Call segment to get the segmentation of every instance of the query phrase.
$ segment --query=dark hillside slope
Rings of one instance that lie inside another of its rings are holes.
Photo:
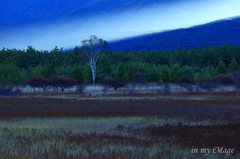
[[[215,45],[220,45],[224,43],[227,44],[231,43],[234,46],[240,44],[240,16],[231,20],[222,20],[216,21],[202,25],[195,26],[190,28],[173,30],[164,32],[130,38],[112,42],[109,42],[111,49],[119,51],[124,50],[124,51],[137,50],[170,50],[174,51],[179,48],[184,48],[186,44],[189,46],[189,49],[193,49],[197,47],[203,48],[205,44],[210,46]]]

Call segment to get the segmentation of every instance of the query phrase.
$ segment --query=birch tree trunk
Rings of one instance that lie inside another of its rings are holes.
[[[93,81],[93,85],[95,85],[96,69],[96,65],[100,52],[107,50],[109,50],[109,46],[107,42],[106,41],[102,39],[98,39],[95,35],[91,35],[89,40],[86,40],[82,41],[82,48],[85,53],[86,53],[88,60],[87,64],[89,65],[92,71]]]

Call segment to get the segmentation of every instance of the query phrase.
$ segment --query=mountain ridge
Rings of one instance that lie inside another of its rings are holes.
[[[142,50],[170,50],[174,51],[180,48],[184,48],[186,44],[189,46],[189,49],[193,49],[196,47],[204,48],[204,45],[220,45],[223,43],[227,44],[231,43],[233,46],[240,44],[240,16],[233,17],[228,17],[233,19],[229,20],[226,18],[199,25],[192,26],[187,28],[182,28],[170,30],[159,33],[145,34],[146,35],[132,37],[109,42],[110,48],[113,50],[121,51]]]

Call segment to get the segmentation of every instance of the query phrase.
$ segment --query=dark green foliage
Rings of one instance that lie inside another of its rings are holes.
[[[170,83],[171,81],[171,76],[170,71],[167,65],[163,65],[160,70],[160,80],[161,80],[165,83]]]
[[[197,83],[200,81],[200,74],[201,73],[197,72],[194,77],[194,82]]]
[[[84,83],[83,82],[83,75],[80,67],[75,65],[72,70],[72,74],[74,79],[75,79],[78,84]]]
[[[107,56],[104,56],[100,57],[100,58],[98,62],[97,69],[97,74],[100,74],[111,75],[111,67],[108,59]]]
[[[34,70],[32,66],[29,66],[26,73],[28,79],[32,77],[36,77],[35,76]]]
[[[40,77],[43,73],[43,68],[41,64],[38,65],[38,66],[34,68],[34,71],[36,75],[40,75]]]
[[[219,63],[216,69],[216,73],[217,75],[222,74],[227,74],[227,70],[225,65],[223,61],[219,61]]]
[[[56,71],[53,65],[46,65],[43,69],[43,75],[45,78],[49,78],[51,76],[49,75],[56,74]]]
[[[128,75],[129,81],[131,81],[134,73],[134,69],[132,64],[130,64],[128,68]]]
[[[211,81],[211,75],[208,73],[204,73],[203,78],[203,82],[208,83],[212,82]]]
[[[133,79],[132,80],[133,82],[137,82],[142,84],[146,82],[146,78],[149,76],[147,74],[140,72],[141,73],[137,73],[133,75]]]
[[[180,66],[176,63],[175,64],[172,68],[171,71],[171,78],[173,81],[174,76],[176,73],[177,72],[180,70]]]
[[[180,75],[184,74],[184,73],[183,69],[181,69],[175,73],[173,79],[174,83],[177,83],[177,81],[180,76]]]
[[[240,67],[236,59],[234,57],[229,65],[228,70],[229,73],[236,71],[239,71]]]
[[[17,66],[12,63],[11,64],[8,63],[2,67],[5,68],[6,72],[5,73],[5,77],[7,77],[7,85],[11,83],[11,84],[16,85],[14,86],[20,85],[20,80],[21,76],[20,78],[20,73]]]
[[[146,73],[147,71],[145,66],[141,63],[137,69],[137,73],[138,72]]]
[[[205,46],[204,49],[196,48],[190,51],[187,46],[183,49],[179,49],[176,51],[134,51],[128,52],[122,51],[118,52],[116,51],[112,52],[110,51],[101,53],[101,55],[97,63],[97,75],[105,74],[113,77],[117,77],[126,82],[130,82],[134,74],[137,73],[142,72],[149,75],[147,80],[151,82],[156,82],[160,80],[161,73],[160,69],[162,65],[171,63],[170,72],[171,82],[176,82],[179,76],[186,73],[191,74],[194,79],[195,73],[198,72],[202,74],[202,78],[206,74],[210,74],[211,79],[220,74],[226,74],[227,72],[223,64],[228,67],[228,74],[240,70],[239,66],[237,62],[240,60],[240,45],[235,47],[224,44],[219,47],[215,45],[213,47]],[[0,76],[0,80],[3,84],[7,85],[11,84],[16,85],[22,84],[24,80],[21,76],[23,71],[26,76],[25,81],[32,77],[39,75],[49,79],[51,74],[66,75],[73,77],[73,66],[77,64],[79,66],[84,69],[86,60],[86,54],[83,53],[83,50],[76,47],[73,52],[67,51],[64,52],[56,47],[51,52],[45,51],[38,51],[29,46],[27,50],[19,50],[13,49],[11,50],[3,48],[0,52],[0,74],[5,76]],[[91,68],[88,74],[86,69],[81,70],[84,80],[92,84],[92,77],[86,78],[87,74],[92,76]],[[154,70],[153,67],[155,64],[159,65]],[[179,71],[181,66],[182,71]]]
[[[125,69],[123,64],[120,64],[120,66],[118,68],[116,77],[122,79],[125,73]]]
[[[184,68],[183,66],[184,74],[190,74],[193,78],[194,74],[194,73],[192,69],[188,66],[184,66]]]
[[[0,79],[0,85],[6,86],[7,82],[7,80],[4,74],[1,74]]]
[[[158,82],[160,79],[160,74],[157,69],[156,66],[153,66],[151,69],[151,70],[147,79],[149,82]]]
[[[126,71],[122,79],[122,80],[127,83],[128,81],[129,83],[129,77],[127,72]]]
[[[5,61],[6,62],[9,64],[14,63],[12,64],[16,65],[16,63],[12,57],[10,56],[6,58]]]
[[[92,83],[93,81],[92,71],[89,65],[86,65],[85,70],[85,81],[88,83]]]
[[[27,79],[26,81],[27,77],[25,74],[22,74],[21,77],[21,81],[20,81],[22,86],[25,86],[26,84]]]

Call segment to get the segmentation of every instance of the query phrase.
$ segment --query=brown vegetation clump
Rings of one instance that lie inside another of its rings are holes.
[[[213,80],[215,84],[220,85],[233,85],[234,83],[234,78],[232,74],[221,74],[217,76],[213,79]]]
[[[189,74],[184,74],[180,75],[180,76],[177,81],[177,83],[181,84],[185,83],[183,84],[194,84],[194,80],[192,76]]]
[[[126,85],[126,84],[119,79],[115,78],[107,78],[104,83],[105,86],[108,87],[113,87],[115,90],[115,92],[118,88],[123,87]]]
[[[48,85],[49,84],[47,79],[42,77],[38,75],[36,77],[32,77],[25,83],[28,85],[33,88],[36,93],[36,88],[41,87],[45,93],[45,91]]]

